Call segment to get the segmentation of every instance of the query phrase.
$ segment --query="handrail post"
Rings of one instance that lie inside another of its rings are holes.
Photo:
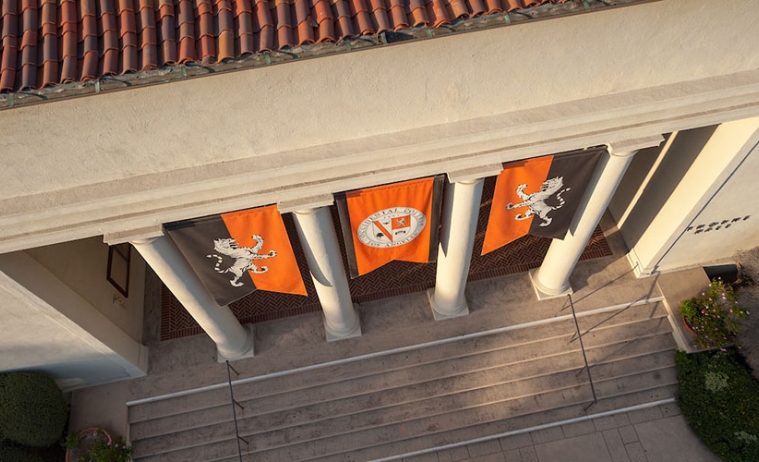
[[[235,431],[238,451],[239,461],[242,462],[242,454],[241,449],[240,440],[244,441],[246,445],[250,445],[248,441],[240,436],[236,414],[236,406],[238,406],[244,410],[244,406],[237,402],[234,397],[232,384],[231,377],[231,371],[234,371],[237,376],[239,376],[239,372],[234,369],[230,364],[229,361],[226,361],[228,376],[228,382],[230,391],[230,395],[232,407],[233,417],[235,427]]]
[[[571,294],[567,294],[568,299],[572,313],[576,329],[576,335],[579,340],[584,361],[584,368],[586,369],[593,397],[593,401],[584,408],[585,412],[593,405],[597,403],[597,397],[585,350],[582,336],[571,296]],[[570,338],[570,344],[574,339],[574,333],[571,340]],[[581,368],[577,375],[583,370]]]

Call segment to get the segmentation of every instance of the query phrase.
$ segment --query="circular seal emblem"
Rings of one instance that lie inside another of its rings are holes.
[[[367,246],[382,248],[394,247],[406,244],[416,238],[424,228],[427,220],[424,214],[416,209],[408,207],[396,207],[382,210],[370,215],[359,224],[357,234],[360,241]]]

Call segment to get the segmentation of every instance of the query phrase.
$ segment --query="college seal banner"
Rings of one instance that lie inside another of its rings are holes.
[[[220,305],[226,305],[245,296],[258,289],[269,291],[303,295],[307,294],[282,218],[275,205],[173,223],[164,225],[168,233],[209,291]]]
[[[605,148],[586,150],[567,154],[546,156],[505,164],[504,169],[497,178],[491,209],[482,249],[482,256],[528,234],[545,237],[563,239],[567,232],[602,154],[606,152]]]
[[[352,278],[368,273],[394,260],[424,263],[435,261],[437,255],[438,233],[443,181],[443,176],[438,176],[347,192],[336,196],[336,200],[347,253],[349,267]]]

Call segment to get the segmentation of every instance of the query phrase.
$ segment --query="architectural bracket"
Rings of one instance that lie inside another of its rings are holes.
[[[659,146],[664,141],[664,137],[660,134],[657,135],[613,142],[608,144],[610,153],[613,155],[623,155],[629,153],[634,153],[641,149]]]
[[[449,182],[472,182],[487,177],[498,175],[503,169],[503,165],[499,163],[497,164],[491,164],[465,169],[449,172],[447,174]]]
[[[334,196],[331,194],[322,194],[318,195],[281,202],[277,204],[278,209],[281,215],[282,214],[299,210],[305,210],[317,208],[319,207],[330,206],[334,203]]]
[[[154,226],[130,230],[104,234],[103,241],[109,245],[114,245],[137,240],[149,240],[164,236],[164,231],[162,223]]]

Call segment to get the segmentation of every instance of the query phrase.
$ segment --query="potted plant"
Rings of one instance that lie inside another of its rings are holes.
[[[680,313],[686,325],[693,332],[695,344],[700,347],[708,349],[718,348],[723,349],[727,346],[733,344],[739,329],[738,320],[745,318],[749,313],[738,303],[738,296],[733,288],[718,278],[712,281],[706,290],[699,295],[680,303]]]
[[[113,440],[109,434],[104,429],[92,427],[82,430],[73,436],[69,436],[66,440],[66,462],[130,462],[133,451],[131,447],[127,445],[123,439]]]

